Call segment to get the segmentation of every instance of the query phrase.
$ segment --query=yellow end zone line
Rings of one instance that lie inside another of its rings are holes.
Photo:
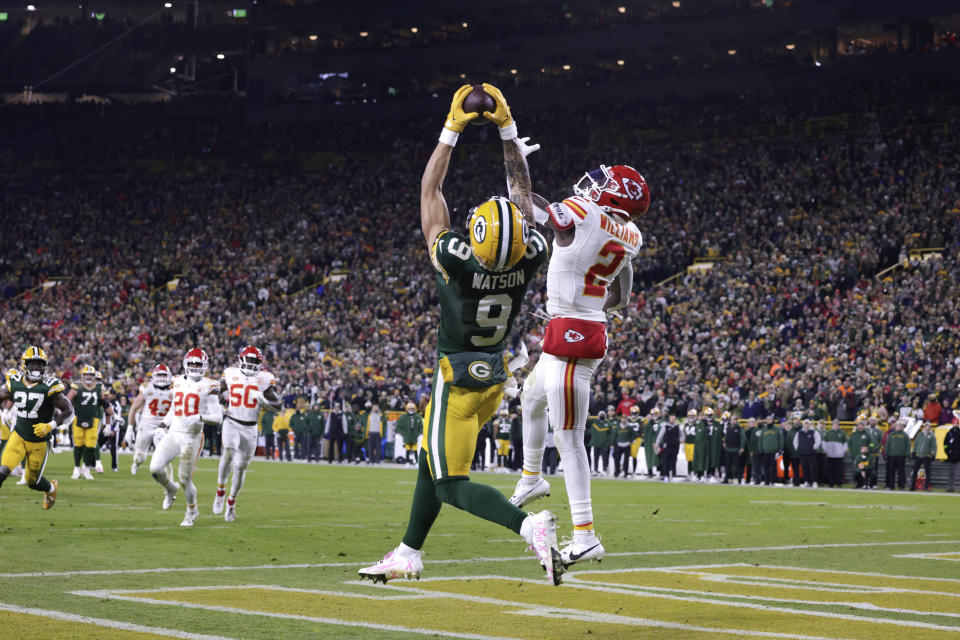
[[[237,639],[225,636],[193,633],[180,630],[142,625],[102,618],[96,618],[59,611],[20,606],[0,602],[0,611],[4,611],[58,620],[88,624],[101,627],[127,631],[145,633],[188,640],[235,640]]]
[[[772,632],[705,627],[582,610],[522,603],[487,597],[390,585],[384,585],[379,589],[391,589],[420,598],[440,599],[447,598],[492,605],[508,609],[503,612],[520,615],[630,626],[660,628],[696,632],[767,638],[786,638],[802,640],[836,640],[820,636],[812,636]],[[424,629],[365,622],[242,609],[238,608],[124,595],[131,593],[150,593],[200,590],[195,587],[181,588],[130,590],[92,590],[70,591],[72,595],[85,596],[101,599],[112,599],[139,603],[181,607],[220,612],[348,626],[477,640],[522,640],[517,638],[452,632],[440,629]],[[429,578],[423,581],[436,582],[458,580],[494,579],[515,582],[525,579],[507,576],[486,575],[449,578]],[[285,590],[287,588],[268,585],[210,585],[199,589],[215,590],[222,589],[264,588]],[[323,592],[340,597],[357,597],[353,592]],[[369,586],[359,581],[348,581],[344,584]],[[290,589],[296,591],[310,592],[310,590]]]
[[[937,560],[960,561],[960,553],[956,552],[948,552],[944,553],[924,553],[895,555],[891,557],[897,558],[916,559]]]

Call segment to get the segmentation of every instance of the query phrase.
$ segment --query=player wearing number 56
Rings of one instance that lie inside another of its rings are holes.
[[[469,480],[479,429],[497,413],[508,375],[504,360],[504,346],[532,277],[547,257],[547,245],[542,235],[530,228],[533,222],[529,173],[516,138],[516,127],[502,93],[489,85],[482,86],[496,106],[482,115],[500,128],[511,198],[496,195],[471,209],[465,235],[452,229],[442,187],[455,145],[466,124],[482,114],[464,110],[464,101],[474,89],[467,84],[455,93],[443,132],[422,176],[420,222],[435,273],[440,309],[437,352],[430,401],[426,408],[418,474],[407,530],[400,545],[375,564],[359,571],[361,577],[383,582],[396,578],[419,578],[423,567],[420,555],[425,539],[444,502],[510,529],[524,537],[536,553],[551,582],[558,584],[562,573],[556,541],[554,516],[548,512],[530,516],[514,506],[495,488]]]
[[[9,374],[0,393],[0,405],[8,400],[13,402],[16,415],[16,423],[0,459],[0,486],[21,462],[25,460],[25,480],[30,489],[43,492],[43,509],[50,509],[54,504],[57,496],[58,482],[44,477],[44,470],[49,452],[50,437],[55,427],[65,427],[73,422],[74,408],[65,395],[66,387],[59,378],[47,375],[47,355],[41,347],[31,346],[22,353],[20,370]]]
[[[198,514],[197,491],[192,479],[203,444],[203,424],[220,424],[223,415],[219,400],[220,382],[204,376],[209,368],[209,358],[202,349],[194,348],[186,352],[183,362],[183,374],[174,378],[172,389],[172,404],[161,422],[170,429],[156,449],[151,459],[150,470],[153,477],[166,491],[162,506],[164,510],[170,509],[182,484],[187,507],[181,526],[192,527]],[[179,484],[170,477],[168,466],[175,458],[179,458],[178,474]]]

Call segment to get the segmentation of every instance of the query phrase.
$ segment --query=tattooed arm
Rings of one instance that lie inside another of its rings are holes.
[[[531,182],[528,165],[517,138],[508,140],[503,140],[504,160],[506,174],[508,193],[510,200],[519,206],[530,228],[535,228],[534,210],[533,206]]]

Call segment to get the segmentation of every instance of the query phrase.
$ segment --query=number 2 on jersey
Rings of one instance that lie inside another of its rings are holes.
[[[607,290],[608,282],[600,281],[600,278],[607,278],[616,272],[625,256],[625,250],[622,245],[610,239],[601,249],[597,255],[601,258],[612,256],[609,262],[597,262],[589,268],[584,278],[584,284],[583,295],[593,297],[605,297]]]

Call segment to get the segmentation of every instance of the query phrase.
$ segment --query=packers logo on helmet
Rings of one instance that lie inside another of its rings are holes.
[[[47,360],[47,356],[45,352],[42,348],[35,346],[29,346],[23,353],[21,357],[21,368],[26,379],[31,382],[38,382],[42,380],[46,374]]]
[[[96,369],[91,365],[85,365],[81,370],[81,378],[82,382],[86,385],[91,385],[95,384],[98,378],[98,373]]]
[[[508,270],[519,262],[526,250],[529,233],[526,221],[519,207],[506,198],[497,196],[484,202],[473,209],[468,222],[468,229],[471,248],[474,256],[485,269],[497,272]]]

